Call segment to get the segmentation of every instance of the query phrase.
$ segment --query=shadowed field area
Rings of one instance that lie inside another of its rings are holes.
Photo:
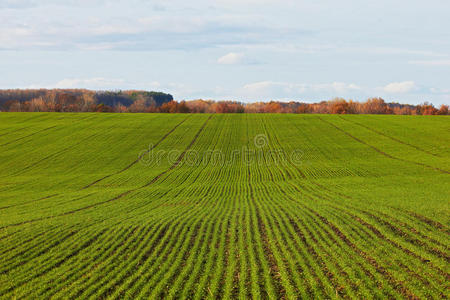
[[[449,264],[449,246],[450,122],[447,116],[228,114],[144,114],[0,113],[0,298],[189,298],[388,298],[448,298]]]

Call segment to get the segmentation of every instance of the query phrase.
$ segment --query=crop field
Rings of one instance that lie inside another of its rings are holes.
[[[60,298],[69,299],[92,298],[226,298],[367,298],[449,298],[450,170],[450,119],[444,116],[233,114],[121,114],[62,113],[0,113],[0,298]]]

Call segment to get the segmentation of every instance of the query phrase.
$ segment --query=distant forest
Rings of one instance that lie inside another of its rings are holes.
[[[33,112],[37,111],[58,112],[113,112],[132,111],[141,107],[157,107],[174,100],[172,95],[160,92],[132,90],[120,91],[96,91],[81,89],[10,89],[6,90],[0,90],[0,111],[18,111]]]
[[[303,113],[344,114],[386,114],[409,115],[449,115],[449,109],[448,105],[442,105],[438,108],[427,102],[419,105],[414,105],[394,103],[387,103],[381,98],[370,98],[364,102],[357,102],[340,98],[314,103],[292,102],[281,102],[273,101],[267,102],[245,103],[233,101],[216,101],[208,100],[174,101],[172,95],[160,92],[132,90],[120,91],[94,91],[82,89],[11,89],[9,90],[0,90],[0,111],[11,112],[114,112],[123,113],[127,112],[136,113]]]

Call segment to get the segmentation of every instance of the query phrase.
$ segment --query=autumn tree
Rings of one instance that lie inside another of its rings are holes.
[[[448,115],[449,111],[449,109],[448,105],[446,105],[442,104],[440,107],[440,108],[437,112],[438,115]]]
[[[136,113],[145,112],[146,108],[147,108],[145,99],[140,99],[135,101],[130,105],[128,109],[129,112]]]
[[[387,106],[383,98],[369,98],[363,105],[362,109],[362,113],[369,114],[385,114],[387,111]]]
[[[352,110],[353,108],[350,104],[349,102],[342,98],[335,98],[335,99],[329,102],[328,105],[329,107],[328,112],[332,114],[349,114],[354,113],[356,112]]]
[[[393,114],[398,115],[411,115],[412,113],[412,109],[408,106],[403,106],[401,107],[394,107],[393,110]]]
[[[416,109],[416,114],[421,115],[432,115],[437,114],[438,110],[430,103],[428,102],[424,102],[424,103],[417,106]]]
[[[48,109],[47,105],[43,99],[41,97],[33,99],[32,99],[30,103],[30,111],[37,112],[43,112],[48,111]]]
[[[297,113],[304,113],[304,114],[308,113],[312,113],[313,111],[313,110],[310,104],[305,104],[303,103],[299,105],[296,110]]]
[[[165,113],[175,113],[177,112],[177,108],[178,104],[177,101],[172,101],[162,104],[159,110],[160,112]]]
[[[95,104],[95,101],[94,94],[90,92],[84,92],[81,96],[81,101],[80,110],[84,112],[90,111],[90,108],[91,110],[93,104]]]

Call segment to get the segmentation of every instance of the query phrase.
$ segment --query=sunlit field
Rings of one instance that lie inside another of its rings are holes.
[[[449,274],[450,122],[445,116],[242,114],[134,114],[53,113],[0,113],[0,298],[143,298],[344,298],[447,298]]]

